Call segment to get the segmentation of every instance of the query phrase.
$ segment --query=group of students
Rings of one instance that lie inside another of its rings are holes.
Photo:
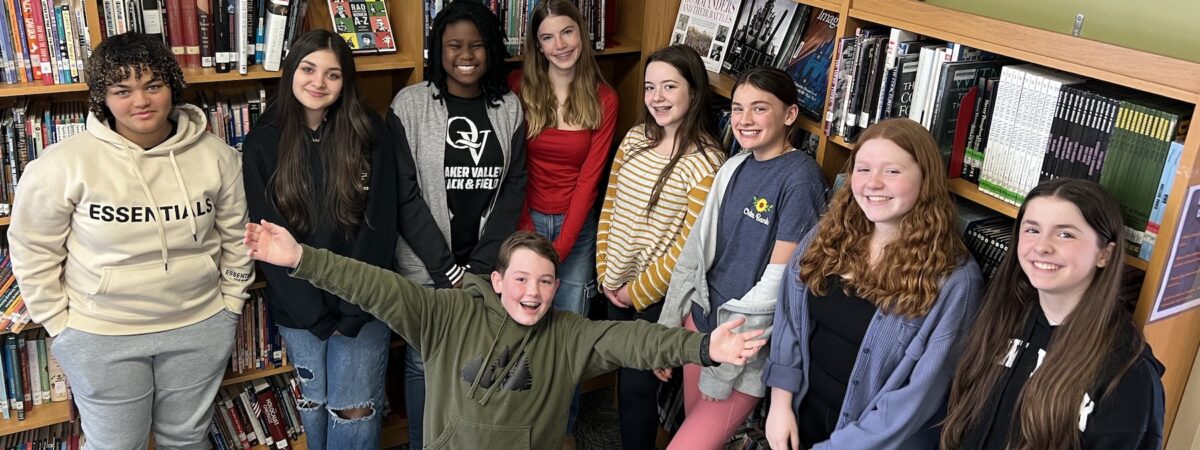
[[[55,337],[52,348],[71,384],[91,449],[144,448],[151,434],[160,448],[201,448],[254,265],[267,280],[266,297],[301,384],[299,408],[310,448],[378,448],[386,402],[384,381],[391,330],[406,339],[405,398],[412,448],[555,448],[572,430],[582,378],[617,369],[622,448],[654,448],[658,427],[655,393],[682,366],[685,418],[670,448],[719,448],[767,397],[766,435],[773,449],[928,449],[1159,448],[1163,421],[1162,369],[1117,294],[1121,276],[1123,227],[1115,201],[1096,183],[1065,178],[1044,183],[1028,194],[1011,235],[1014,245],[988,289],[961,240],[938,148],[928,132],[908,119],[884,120],[866,130],[848,156],[846,187],[829,193],[817,162],[788,143],[800,110],[792,80],[780,70],[756,67],[738,78],[731,93],[731,126],[743,152],[728,157],[713,136],[708,75],[697,52],[686,46],[668,46],[646,57],[642,120],[625,134],[609,167],[618,100],[599,72],[581,15],[570,0],[541,0],[530,13],[522,70],[509,74],[498,17],[477,1],[447,3],[431,24],[425,80],[397,93],[385,118],[374,114],[360,99],[353,56],[341,37],[322,29],[298,37],[285,59],[278,90],[238,153],[206,132],[205,113],[183,102],[184,78],[170,51],[154,38],[129,33],[104,40],[88,62],[90,110],[86,132],[60,143],[29,164],[20,181],[9,236],[15,273],[32,316]],[[611,321],[587,321],[589,300],[603,294]],[[594,208],[606,167],[610,173],[598,216]]]

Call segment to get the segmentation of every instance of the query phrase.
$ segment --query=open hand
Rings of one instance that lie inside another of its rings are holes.
[[[754,356],[766,343],[766,339],[754,339],[764,334],[764,330],[753,330],[746,332],[734,332],[733,330],[745,323],[745,317],[739,317],[719,325],[710,335],[709,356],[714,362],[744,365],[748,359]]]
[[[298,266],[301,256],[302,248],[288,231],[284,228],[262,219],[261,224],[247,223],[243,241],[245,245],[249,248],[248,255],[252,259],[283,267],[294,268]]]

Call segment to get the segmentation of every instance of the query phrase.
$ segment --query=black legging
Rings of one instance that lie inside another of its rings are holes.
[[[655,449],[659,423],[656,398],[658,389],[662,383],[654,375],[652,371],[622,368],[617,370],[618,404],[622,449],[629,450]],[[608,304],[609,320],[645,320],[652,323],[657,322],[662,308],[662,301],[649,307],[641,313],[637,313],[632,307],[624,309]]]

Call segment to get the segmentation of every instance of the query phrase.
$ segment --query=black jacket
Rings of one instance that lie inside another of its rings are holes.
[[[398,121],[393,114],[387,114],[386,125],[375,113],[368,113],[373,137],[368,149],[370,162],[368,199],[364,212],[365,220],[354,237],[348,239],[327,225],[318,224],[310,233],[295,236],[299,242],[381,267],[391,269],[398,232],[414,236],[428,232],[421,227],[436,227],[426,206],[415,188],[410,187],[403,193],[398,173],[396,143],[402,142]],[[277,324],[291,328],[306,329],[325,340],[335,332],[352,337],[373,317],[359,308],[302,280],[291,278],[285,268],[259,263],[258,268],[267,281],[266,295],[272,317]],[[291,229],[277,210],[267,191],[266,186],[277,166],[280,129],[276,123],[273,111],[269,109],[247,137],[243,147],[243,173],[250,220],[256,222],[264,219]],[[454,261],[445,242],[421,242],[430,249],[419,249],[428,267],[447,270]],[[320,158],[311,158],[316,166],[312,168],[312,174],[318,178],[329,172],[321,166]],[[319,198],[318,193],[313,193],[314,203]]]

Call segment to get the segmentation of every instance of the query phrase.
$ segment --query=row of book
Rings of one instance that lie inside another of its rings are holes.
[[[0,289],[0,333],[21,333],[31,320],[28,310],[25,306],[24,301],[12,270],[12,262],[7,248],[0,250],[4,255],[0,263]]]
[[[695,48],[701,55],[707,70],[735,77],[751,67],[765,66],[775,67],[788,72],[795,82],[801,110],[806,116],[815,121],[821,121],[828,83],[827,78],[835,42],[839,16],[837,12],[815,8],[790,0],[745,0],[715,3],[702,0],[684,0],[681,4],[671,35],[670,44],[683,44]]]
[[[229,369],[230,373],[240,374],[246,371],[281,367],[287,364],[286,350],[282,339],[275,324],[271,319],[267,302],[261,290],[253,290],[244,305],[243,310],[235,336],[235,341]]]
[[[7,450],[80,450],[86,444],[86,440],[83,436],[80,423],[77,419],[70,421],[7,435],[0,437],[0,449]]]
[[[978,183],[981,191],[1013,204],[1020,204],[1026,194],[1041,181],[1061,177],[1085,178],[1100,182],[1119,201],[1126,232],[1126,253],[1145,259],[1152,253],[1171,183],[1183,149],[1183,139],[1190,124],[1193,109],[1180,103],[1030,65],[1003,66],[993,97],[984,103],[991,103],[991,112],[979,112],[990,116],[986,145],[973,150],[972,157],[967,159],[966,144],[952,146],[950,173],[967,171],[969,179]],[[959,119],[968,125],[973,121],[970,102],[963,101]],[[970,126],[963,126],[964,132],[970,140]]]
[[[236,92],[226,92],[216,91],[210,92],[200,91],[196,93],[195,105],[205,111],[208,119],[208,131],[240,151],[243,143],[251,128],[256,123],[267,105],[267,93],[265,87],[260,84],[255,87]]]
[[[825,133],[853,143],[863,128],[888,117],[908,117],[931,131],[947,164],[948,176],[978,184],[981,191],[1018,206],[1028,192],[1040,182],[1059,177],[1086,178],[1102,183],[1120,202],[1127,233],[1126,252],[1147,260],[1154,247],[1167,193],[1182,150],[1182,140],[1190,123],[1192,109],[1185,104],[1037,66],[1005,59],[956,43],[930,40],[905,30],[860,26],[852,37],[841,39],[825,116]]]
[[[81,101],[51,102],[41,99],[31,101],[29,96],[0,100],[0,216],[10,214],[16,186],[28,162],[34,159],[49,146],[84,131],[88,112],[87,104]],[[231,93],[197,91],[195,104],[204,110],[208,116],[208,130],[232,146],[238,149],[263,110],[266,103],[266,89],[261,85],[239,92]]]
[[[286,46],[301,30],[305,0],[296,0],[301,4],[291,9],[287,1],[272,1],[268,9],[268,0],[101,0],[101,23],[105,37],[130,32],[139,32],[158,37],[171,48],[181,66],[185,68],[210,67],[221,73],[236,70],[244,75],[251,65],[262,64],[264,70],[278,70]],[[289,15],[289,9],[297,13]]]
[[[30,96],[0,100],[0,181],[0,215],[8,215],[11,211],[11,202],[18,182],[25,166],[47,147],[84,130],[87,116],[87,108],[85,103],[80,101],[62,102],[30,101]]]
[[[215,401],[214,416],[209,428],[209,438],[216,450],[247,450],[259,445],[277,449],[290,448],[290,442],[298,439],[304,432],[297,405],[300,398],[300,386],[293,373],[268,377],[221,388]]]
[[[0,353],[0,357],[3,361],[3,381],[0,385],[0,415],[5,420],[25,420],[26,414],[37,407],[48,403],[67,401],[69,397],[67,380],[53,355],[48,351],[53,341],[43,330],[39,329],[19,334],[7,334],[3,336],[3,349]]]
[[[84,82],[84,64],[92,48],[86,20],[86,2],[82,0],[0,0],[0,67],[0,82],[11,84],[22,83],[37,83],[48,85]]]

